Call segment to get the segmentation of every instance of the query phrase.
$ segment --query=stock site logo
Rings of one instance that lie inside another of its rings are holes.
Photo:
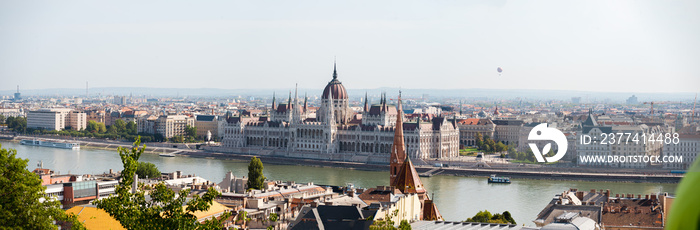
[[[533,141],[544,141],[546,140],[553,141],[558,145],[558,150],[555,155],[550,157],[544,157],[544,154],[548,153],[551,149],[551,143],[547,143],[543,148],[541,152],[535,143],[529,143],[529,145],[538,162],[545,162],[545,158],[546,158],[546,162],[555,162],[559,160],[564,156],[566,152],[568,147],[568,143],[566,137],[562,132],[555,128],[551,128],[547,127],[547,123],[543,123],[534,127],[531,131],[528,136],[528,140]]]

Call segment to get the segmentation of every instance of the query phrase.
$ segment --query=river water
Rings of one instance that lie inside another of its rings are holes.
[[[595,189],[610,189],[613,194],[622,193],[645,194],[663,192],[674,193],[677,184],[598,182],[543,180],[534,180],[513,178],[511,184],[488,184],[485,178],[446,176],[441,175],[421,179],[427,189],[433,196],[440,212],[447,221],[462,221],[482,210],[488,210],[493,213],[497,212],[510,211],[517,223],[532,226],[536,216],[556,194],[571,188],[586,190]],[[29,159],[28,169],[32,171],[40,160],[45,167],[64,174],[101,174],[112,169],[119,172],[123,167],[117,151],[90,149],[72,150],[20,145],[20,143],[1,141],[2,147],[16,149],[19,157]],[[358,187],[369,188],[381,185],[388,185],[389,173],[384,171],[367,171],[306,166],[278,165],[264,164],[264,174],[268,179],[275,180],[303,182],[312,182],[325,185],[345,185],[351,183]],[[179,157],[163,157],[153,154],[143,154],[139,160],[153,163],[163,172],[181,171],[185,174],[194,174],[217,183],[222,181],[226,172],[231,171],[237,176],[247,176],[247,162],[240,161]]]

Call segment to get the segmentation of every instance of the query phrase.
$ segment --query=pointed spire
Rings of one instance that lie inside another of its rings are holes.
[[[291,97],[291,91],[290,89],[289,94],[287,106],[288,111],[290,109],[291,109],[292,102]]]
[[[380,107],[381,107],[380,111],[385,111],[386,104],[385,93],[383,92],[380,97]]]
[[[365,97],[364,112],[368,112],[369,109],[368,104],[368,96],[366,91]]]
[[[460,100],[459,108],[459,112],[460,116],[461,116],[463,112],[462,107],[462,100]]]
[[[295,84],[295,91],[294,96],[295,94],[294,100],[293,113],[294,117],[293,118],[295,122],[301,122],[301,117],[299,112],[298,89],[298,84]]]
[[[271,109],[274,111],[276,108],[275,102],[276,104],[275,92],[273,92],[272,104]]]
[[[395,130],[394,139],[391,150],[390,157],[390,181],[392,186],[397,186],[398,181],[396,179],[399,174],[400,167],[403,163],[407,157],[406,155],[405,148],[403,132],[403,117],[401,101],[401,94],[399,91],[399,95],[397,103],[397,114]],[[402,188],[396,187],[400,189]]]
[[[304,98],[303,111],[306,112],[307,110],[307,102],[308,98],[305,92]]]
[[[337,79],[336,63],[335,59],[334,58],[334,65],[333,78],[334,80]]]

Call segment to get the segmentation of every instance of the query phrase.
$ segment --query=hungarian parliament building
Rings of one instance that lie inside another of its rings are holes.
[[[386,94],[381,97],[380,103],[369,105],[365,95],[364,107],[361,113],[356,113],[350,108],[347,91],[338,78],[337,72],[334,66],[333,78],[323,90],[320,107],[315,111],[315,117],[307,108],[307,100],[300,102],[295,91],[294,97],[278,103],[274,97],[267,116],[249,116],[242,114],[238,116],[228,117],[224,126],[221,149],[229,152],[282,155],[296,157],[363,162],[388,163],[396,125],[397,116],[404,116],[403,128],[407,155],[414,159],[420,160],[454,158],[459,155],[459,130],[453,118],[449,120],[444,117],[423,118],[419,116],[411,120],[405,118],[402,111],[398,111],[395,105],[387,103]]]

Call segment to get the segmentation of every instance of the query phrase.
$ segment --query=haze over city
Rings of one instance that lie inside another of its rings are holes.
[[[697,92],[700,81],[697,74],[700,57],[699,3],[694,1],[479,1],[355,2],[351,3],[302,1],[240,2],[217,1],[192,3],[183,1],[119,2],[64,1],[52,2],[3,1],[0,5],[0,74],[3,80],[0,91],[14,90],[17,84],[23,89],[84,88],[87,80],[92,87],[214,88],[227,89],[290,89],[297,82],[301,88],[321,89],[330,78],[335,57],[338,64],[339,78],[348,89],[395,87],[418,89],[537,89],[644,93],[665,92]],[[499,77],[497,66],[505,69]]]

